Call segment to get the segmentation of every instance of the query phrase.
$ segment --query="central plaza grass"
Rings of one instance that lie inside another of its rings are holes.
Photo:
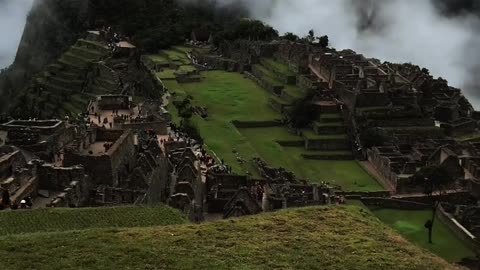
[[[432,218],[432,212],[427,210],[423,211],[413,211],[389,209],[374,209],[373,212],[378,218],[395,229],[403,236],[410,241],[438,255],[451,262],[458,262],[467,257],[474,258],[475,254],[454,235],[445,224],[438,219],[435,219],[433,234],[433,244],[428,244],[428,232],[424,227],[425,222]]]
[[[306,160],[302,158],[301,153],[308,153],[303,147],[293,148],[280,146],[276,141],[302,141],[303,138],[289,133],[285,127],[280,127],[245,129],[238,130],[231,121],[270,121],[283,118],[269,107],[268,100],[271,95],[252,81],[248,80],[238,73],[230,73],[219,71],[201,72],[203,78],[201,83],[174,84],[176,83],[166,82],[170,91],[185,93],[193,97],[193,104],[197,106],[204,106],[208,108],[209,116],[207,120],[194,115],[193,122],[199,130],[209,150],[232,167],[235,172],[241,174],[249,173],[254,177],[260,177],[251,160],[255,157],[259,157],[265,160],[272,166],[282,166],[294,172],[299,178],[317,182],[324,181],[339,185],[346,191],[378,191],[384,189],[354,161],[328,161]],[[247,162],[240,164],[237,160],[237,155],[234,151]]]
[[[342,186],[343,190],[348,191],[379,191],[383,190],[382,186],[366,172],[363,169],[356,161],[334,161],[326,160],[324,161],[303,159],[301,155],[309,153],[302,147],[282,147],[275,141],[293,141],[300,140],[302,138],[291,134],[283,127],[276,127],[272,128],[264,128],[242,129],[240,131],[251,143],[259,155],[271,165],[277,167],[281,166],[295,173],[297,177],[308,180],[312,182],[319,182],[323,181]]]
[[[440,258],[408,242],[366,210],[356,207],[347,206],[343,207],[317,207],[285,210],[242,218],[208,223],[142,228],[116,229],[93,229],[77,231],[27,234],[0,237],[0,263],[3,269],[46,269],[50,270],[87,269],[321,269],[326,270],[335,269],[413,269],[432,270],[457,268]]]

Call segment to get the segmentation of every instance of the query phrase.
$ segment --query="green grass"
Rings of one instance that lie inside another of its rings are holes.
[[[179,46],[174,46],[173,49],[177,51],[181,52],[185,54],[187,53],[191,53],[193,49],[194,48],[189,47]]]
[[[314,131],[310,130],[304,130],[303,132],[303,136],[309,140],[348,140],[348,135],[346,134],[316,134]]]
[[[282,118],[279,114],[269,108],[268,103],[269,94],[258,86],[252,81],[245,78],[240,74],[220,71],[202,72],[203,80],[199,83],[188,83],[175,86],[170,88],[175,89],[181,88],[184,92],[193,97],[193,104],[200,106],[205,106],[208,108],[209,116],[208,120],[204,120],[199,117],[194,117],[193,120],[197,126],[208,147],[208,149],[224,160],[233,167],[234,172],[243,174],[249,172],[256,176],[255,170],[251,163],[240,164],[237,162],[236,155],[232,152],[235,148],[244,159],[255,156],[255,150],[249,143],[237,130],[231,122],[235,120],[244,121],[269,121]]]
[[[190,61],[187,56],[186,53],[175,50],[166,50],[162,51],[168,58],[171,62],[179,62],[183,64],[189,64],[190,62]]]
[[[199,83],[187,83],[181,85],[185,92],[194,97],[194,103],[208,105],[209,112],[212,117],[216,117],[226,122],[234,120],[245,121],[267,121],[281,118],[280,115],[268,107],[268,102],[269,94],[264,91],[252,81],[248,80],[238,73],[231,73],[220,71],[202,72],[203,81]]]
[[[303,159],[301,155],[315,153],[314,151],[307,151],[302,147],[282,147],[275,141],[296,141],[302,138],[291,134],[284,127],[276,127],[274,128],[263,128],[241,129],[240,131],[248,140],[261,158],[265,160],[272,166],[279,167],[283,167],[293,172],[297,177],[308,180],[312,182],[320,182],[324,181],[342,186],[343,190],[348,191],[379,191],[383,190],[382,186],[366,172],[361,167],[356,161],[323,161]]]
[[[189,73],[193,72],[197,70],[195,67],[196,66],[190,65],[183,65],[181,66],[176,70],[184,73]]]
[[[167,64],[169,63],[168,58],[162,55],[147,55],[148,58],[152,60],[155,64]]]
[[[295,74],[291,71],[289,70],[288,66],[282,63],[270,58],[265,58],[261,60],[263,66],[269,67],[273,69],[279,73],[283,74],[286,76],[294,76]]]
[[[286,85],[285,84],[283,92],[284,90],[287,94],[295,99],[300,99],[305,97],[305,93],[298,87],[294,85]]]
[[[156,73],[156,76],[161,80],[174,80],[176,79],[175,70],[171,69],[164,69],[163,71],[159,72]]]
[[[275,78],[275,76],[272,71],[269,70],[264,67],[264,66],[256,64],[254,67],[259,70],[262,75],[260,79],[261,79],[267,82],[273,86],[277,87],[278,86],[283,86],[284,84]]]
[[[408,240],[438,255],[451,262],[458,262],[467,257],[474,257],[474,253],[470,250],[458,239],[454,236],[453,232],[449,230],[447,226],[438,219],[435,219],[433,234],[433,244],[428,244],[428,232],[424,227],[425,222],[433,217],[431,211],[412,211],[388,209],[379,209],[372,212],[384,222],[392,227]]]
[[[50,270],[89,269],[322,269],[326,270],[335,269],[420,269],[424,270],[455,269],[455,267],[438,257],[408,242],[365,210],[357,207],[318,207],[282,211],[243,218],[196,225],[183,225],[160,227],[124,229],[97,229],[78,231],[9,236],[0,238],[0,259],[3,269],[46,269]]]
[[[10,211],[0,212],[0,235],[22,234],[26,233],[49,232],[86,229],[91,228],[110,228],[158,226],[163,225],[181,224],[187,222],[180,212],[175,209],[165,206],[157,206],[155,207],[138,207],[82,208],[75,209],[63,208],[43,209],[28,211]]]
[[[340,122],[342,118],[342,115],[338,113],[330,113],[328,114],[320,114],[320,120],[327,120],[327,119],[329,120],[338,119]]]
[[[462,142],[476,142],[480,140],[480,133],[470,133],[472,134],[468,134],[461,136],[456,137],[456,139]]]
[[[208,107],[209,118],[205,120],[197,116],[192,117],[193,123],[198,127],[207,147],[210,151],[233,167],[234,172],[241,174],[250,173],[255,177],[260,177],[251,160],[255,157],[261,157],[274,166],[282,166],[294,172],[299,178],[308,179],[314,182],[327,181],[331,183],[342,185],[345,190],[352,191],[376,191],[384,189],[354,161],[326,161],[306,160],[301,157],[302,153],[311,153],[302,148],[284,148],[275,141],[303,141],[302,137],[291,134],[283,127],[244,129],[239,130],[230,122],[234,120],[245,121],[267,121],[281,118],[282,117],[268,106],[268,100],[271,95],[258,86],[254,82],[244,78],[241,74],[218,71],[202,72],[203,81],[199,83],[178,84],[166,81],[166,86],[173,92],[183,92],[192,96],[194,105]],[[239,164],[233,151],[238,151],[241,157],[247,162],[243,164]],[[326,137],[339,137],[327,135]]]

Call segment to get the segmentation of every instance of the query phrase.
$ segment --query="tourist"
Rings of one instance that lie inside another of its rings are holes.
[[[20,209],[27,209],[26,200],[21,200],[20,205]]]

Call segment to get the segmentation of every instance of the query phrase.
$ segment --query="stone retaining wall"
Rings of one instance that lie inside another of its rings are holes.
[[[370,198],[365,197],[361,198],[362,203],[363,203],[368,206],[374,206],[382,208],[388,208],[406,210],[420,210],[431,209],[431,206],[428,204],[426,204],[415,202],[410,201],[393,199],[389,198],[369,197]]]
[[[232,123],[236,128],[258,128],[275,127],[282,126],[282,123],[279,121],[239,121],[236,120],[232,121]]]
[[[464,243],[471,249],[474,250],[475,248],[475,243],[476,239],[474,235],[473,235],[456,220],[453,216],[446,212],[441,204],[440,204],[436,212],[436,217],[444,223],[455,235],[458,238]]]

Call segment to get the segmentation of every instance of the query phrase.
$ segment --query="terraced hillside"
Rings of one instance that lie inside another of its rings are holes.
[[[245,218],[195,225],[181,225],[161,227],[121,229],[96,229],[68,232],[41,233],[0,237],[0,260],[6,269],[76,269],[80,267],[88,269],[294,269],[452,269],[456,268],[425,250],[409,243],[365,210],[357,207],[318,207],[314,208],[293,209]]]
[[[171,52],[147,56],[152,62],[151,67],[157,71],[157,77],[172,95],[171,101],[180,100],[188,96],[192,97],[193,105],[207,108],[209,114],[207,120],[195,114],[192,120],[198,129],[208,149],[216,156],[229,164],[236,173],[250,175],[254,178],[260,177],[252,159],[259,156],[272,166],[283,167],[293,172],[300,178],[315,182],[327,182],[341,186],[345,191],[380,191],[384,189],[353,160],[349,142],[340,112],[329,114],[322,114],[316,123],[325,127],[308,128],[302,131],[303,135],[295,135],[279,122],[283,118],[282,111],[272,105],[272,99],[279,99],[289,106],[308,92],[296,85],[296,76],[287,66],[273,59],[264,59],[256,67],[271,75],[267,78],[279,84],[281,92],[267,91],[263,84],[251,75],[218,70],[198,72],[201,80],[192,82],[182,82],[171,66],[175,67],[168,55],[174,55],[179,58],[178,53],[183,51],[186,60],[188,51],[183,47],[174,47]],[[168,107],[176,123],[180,122],[177,110],[171,102]]]
[[[75,117],[80,113],[84,111],[88,104],[89,96],[86,92],[105,93],[110,92],[104,88],[97,92],[87,88],[88,73],[91,68],[92,64],[103,59],[109,55],[109,48],[97,42],[80,39],[53,64],[49,65],[42,74],[36,78],[29,92],[20,98],[22,100],[21,104],[26,107],[25,110],[30,112],[37,117],[43,118],[60,117],[67,115]],[[111,82],[116,86],[115,82]]]
[[[0,212],[0,236],[31,233],[53,232],[99,228],[114,228],[137,227],[160,226],[187,223],[186,219],[178,210],[164,206],[156,206],[154,207],[122,207],[100,208],[85,208],[77,209],[63,208],[43,209],[27,211],[18,211]]]

